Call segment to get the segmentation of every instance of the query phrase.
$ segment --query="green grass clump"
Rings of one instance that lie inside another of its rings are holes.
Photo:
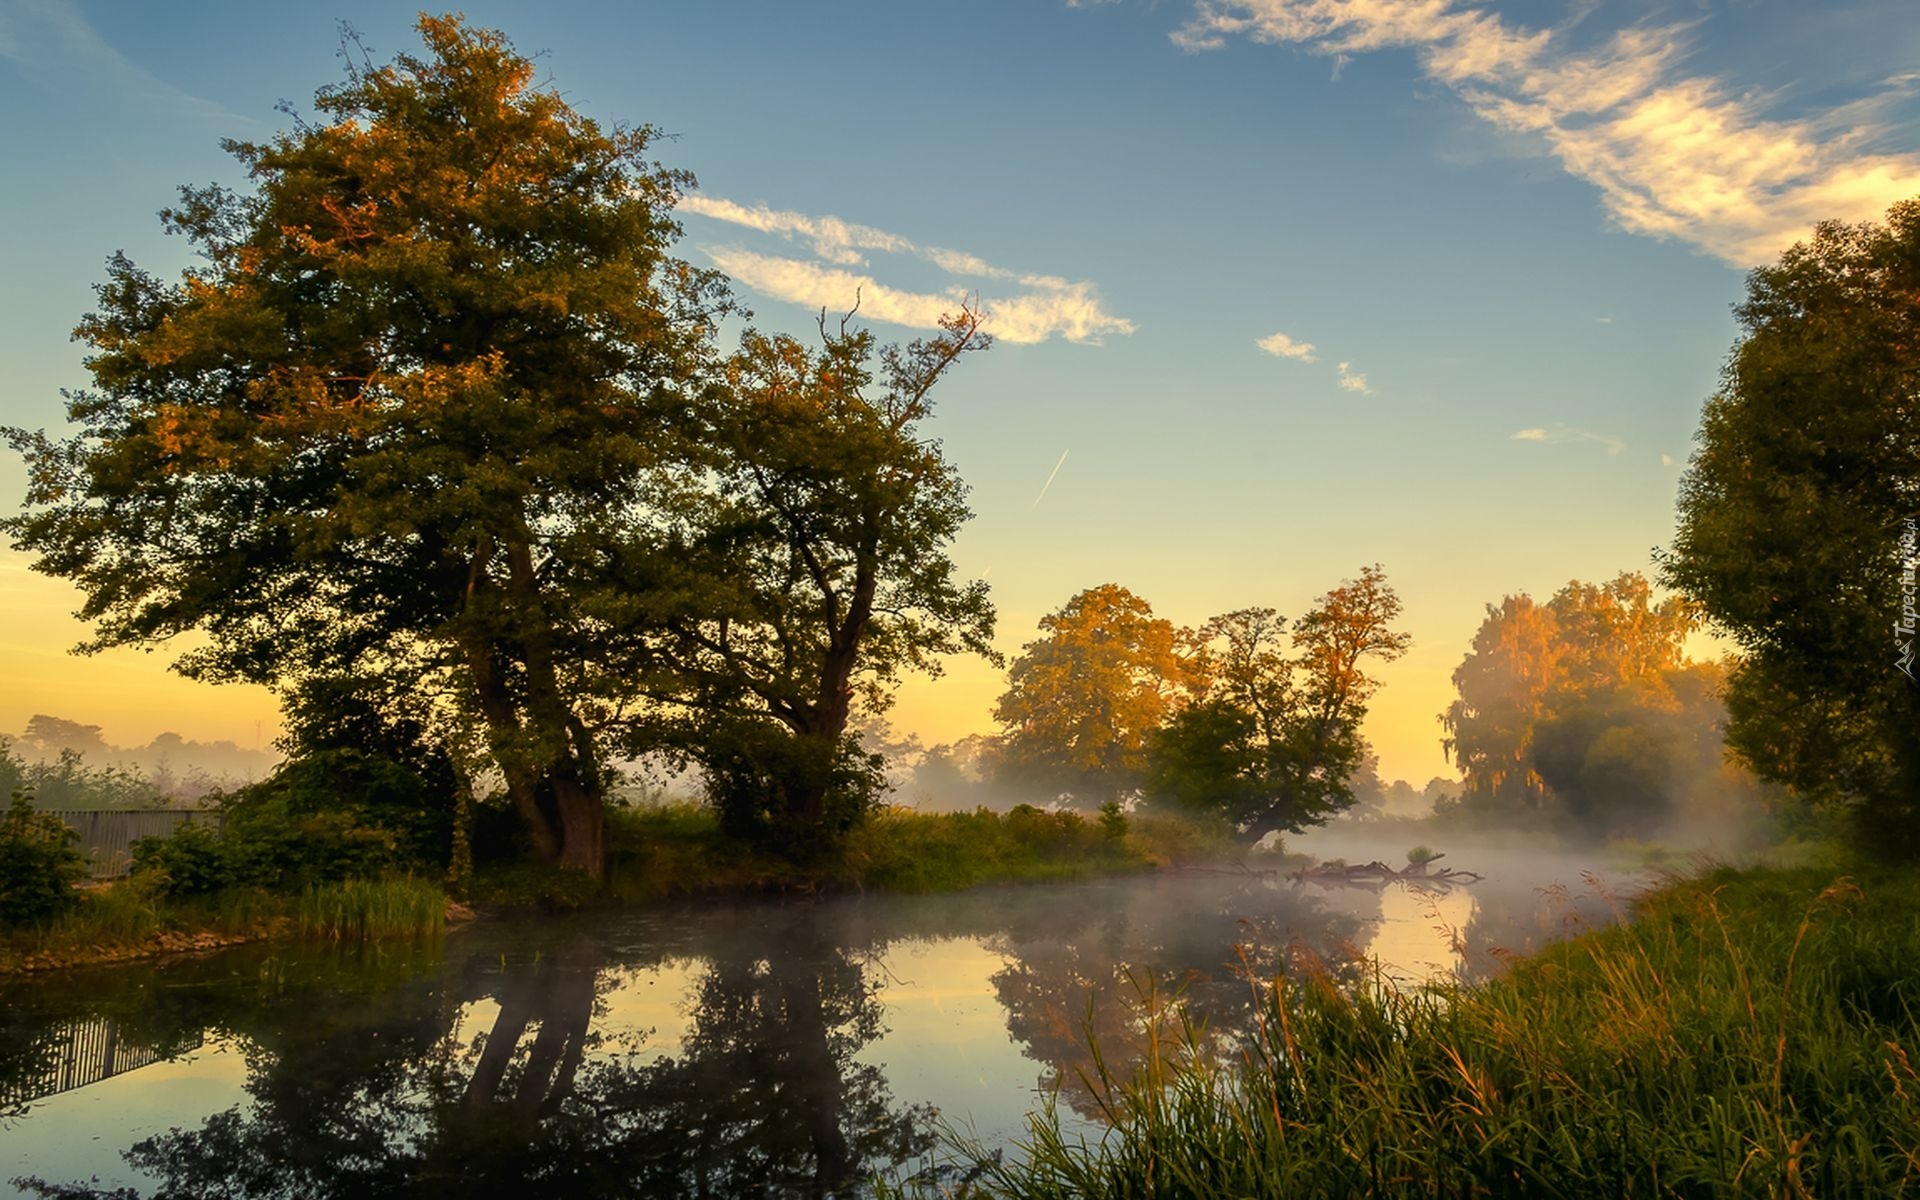
[[[403,937],[436,937],[444,931],[447,896],[437,884],[405,875],[377,880],[353,879],[309,886],[298,898],[292,915],[296,930],[305,936],[352,942]]]
[[[1025,1154],[1003,1163],[981,1154],[976,1194],[1013,1197],[1588,1196],[1894,1196],[1920,1193],[1920,884],[1891,873],[1848,878],[1809,868],[1717,872],[1645,897],[1633,922],[1558,944],[1488,985],[1401,992],[1376,979],[1348,985],[1308,968],[1262,984],[1237,1058],[1201,1053],[1202,1035],[1135,1071],[1102,1066],[1092,1083],[1113,1129],[1091,1145],[1064,1133],[1051,1110],[1035,1117]]]

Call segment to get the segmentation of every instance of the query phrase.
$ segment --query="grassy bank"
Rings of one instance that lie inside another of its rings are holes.
[[[475,902],[501,908],[581,908],[597,903],[745,892],[950,891],[985,883],[1057,881],[1136,871],[1238,853],[1228,829],[1169,819],[1086,815],[1033,810],[937,814],[885,809],[852,832],[833,855],[801,864],[726,837],[711,810],[693,804],[616,810],[608,813],[609,871],[606,888],[587,876],[523,862],[484,867],[470,889]],[[0,935],[0,974],[114,961],[289,935],[346,941],[434,936],[443,928],[448,897],[440,884],[410,877],[348,880],[289,893],[235,886],[208,896],[163,896],[137,879],[86,890],[79,908],[44,926]]]
[[[814,862],[797,863],[726,838],[711,810],[692,804],[618,810],[610,815],[609,889],[623,899],[645,899],[715,892],[877,890],[915,893],[957,890],[986,883],[1061,881],[1153,869],[1171,863],[1223,858],[1240,853],[1228,829],[1168,818],[1048,812],[1022,806],[1009,812],[922,813],[903,809],[884,809],[850,832],[837,852]]]
[[[438,884],[407,876],[383,880],[350,880],[311,886],[298,893],[278,893],[256,888],[235,888],[210,897],[160,898],[134,879],[86,890],[78,907],[43,927],[16,930],[0,936],[0,974],[121,961],[154,955],[206,949],[284,935],[348,941],[436,937],[444,930],[447,896]]]
[[[1064,1135],[1048,1113],[1036,1118],[1024,1162],[981,1162],[976,1194],[1013,1197],[1588,1196],[1895,1196],[1920,1192],[1920,884],[1904,873],[1731,869],[1668,887],[1642,900],[1635,922],[1556,945],[1490,985],[1401,993],[1368,979],[1337,981],[1308,965],[1261,985],[1243,1057],[1227,1062],[1195,1053],[1191,1030],[1139,1073],[1108,1072],[1094,1082],[1114,1129],[1091,1146]]]

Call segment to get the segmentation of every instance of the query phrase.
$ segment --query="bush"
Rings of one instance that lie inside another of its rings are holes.
[[[26,793],[15,791],[5,818],[0,819],[0,925],[10,928],[48,922],[75,907],[79,903],[73,886],[85,875],[85,862],[77,848],[77,835],[56,816],[35,812]]]
[[[163,895],[212,894],[237,885],[289,892],[324,883],[413,872],[435,876],[445,868],[451,843],[452,798],[436,794],[419,773],[402,764],[350,750],[326,750],[290,761],[265,781],[242,789],[223,800],[224,828],[219,834],[204,826],[189,826],[166,839],[144,839],[135,846],[135,871],[153,879]]]
[[[211,826],[190,822],[169,835],[138,839],[132,846],[132,873],[159,895],[211,895],[223,890],[235,883],[235,870],[225,842]]]
[[[847,736],[830,748],[816,740],[803,738],[767,721],[744,721],[715,732],[700,756],[706,772],[708,796],[727,835],[761,847],[774,848],[798,861],[808,861],[832,849],[849,830],[876,808],[887,788],[883,758],[865,752],[855,737]],[[801,815],[809,797],[821,796],[821,814],[815,821]]]

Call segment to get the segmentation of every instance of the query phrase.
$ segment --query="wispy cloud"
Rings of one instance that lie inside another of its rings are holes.
[[[841,265],[864,265],[866,260],[861,251],[912,253],[919,249],[907,238],[831,216],[816,216],[758,206],[744,206],[727,199],[694,193],[683,196],[678,205],[679,212],[691,213],[743,227],[805,241],[820,258]]]
[[[736,248],[716,248],[707,252],[718,268],[747,287],[778,300],[831,309],[850,310],[857,304],[862,316],[912,328],[937,329],[940,316],[955,312],[972,298],[969,289],[957,286],[942,292],[917,292],[890,287],[870,275],[811,261],[771,256]],[[1044,289],[1012,296],[979,300],[985,330],[1010,343],[1033,344],[1057,335],[1073,342],[1096,343],[1107,333],[1132,333],[1132,322],[1107,314],[1089,284],[1075,284],[1059,289]]]
[[[178,114],[216,118],[224,124],[257,124],[253,119],[236,115],[215,102],[185,92],[129,60],[100,34],[76,3],[69,0],[0,0],[0,58],[20,65],[26,72],[56,89],[83,87],[93,90],[117,90],[139,99],[147,107],[157,106]]]
[[[749,288],[780,300],[827,308],[852,308],[857,295],[861,312],[868,317],[914,328],[936,329],[939,318],[969,301],[976,290],[961,284],[935,292],[903,290],[880,282],[869,269],[868,253],[913,256],[959,278],[1014,284],[1020,290],[1008,295],[982,295],[979,302],[987,331],[1010,343],[1037,343],[1056,336],[1078,343],[1097,343],[1107,334],[1132,334],[1134,322],[1107,311],[1093,283],[1001,268],[969,252],[919,244],[903,236],[836,218],[739,204],[723,198],[692,194],[681,199],[679,210],[807,245],[816,261],[764,254],[737,247],[710,248],[707,252],[718,268]]]
[[[1344,390],[1365,395],[1373,394],[1365,375],[1353,370],[1349,362],[1342,361],[1337,364],[1338,386]]]
[[[1414,48],[1426,75],[1456,93],[1476,114],[1503,130],[1537,137],[1569,173],[1595,186],[1616,225],[1631,233],[1682,240],[1739,267],[1768,261],[1823,219],[1878,219],[1892,203],[1920,193],[1920,152],[1883,150],[1899,128],[1885,117],[1891,101],[1916,86],[1910,75],[1887,82],[1885,94],[1812,115],[1774,116],[1767,95],[1686,68],[1691,24],[1635,25],[1575,46],[1577,24],[1555,29],[1524,29],[1486,6],[1442,0],[1196,0],[1195,14],[1174,36],[1179,45],[1199,52],[1237,37],[1300,47],[1335,58],[1395,48]]]
[[[1257,340],[1256,345],[1263,351],[1272,356],[1297,360],[1307,363],[1316,362],[1316,347],[1310,342],[1298,341],[1283,332],[1278,332]]]
[[[1609,455],[1617,455],[1623,452],[1626,444],[1618,437],[1562,425],[1550,427],[1536,427],[1519,430],[1510,435],[1509,440],[1559,444],[1586,442],[1596,443],[1603,446]]]

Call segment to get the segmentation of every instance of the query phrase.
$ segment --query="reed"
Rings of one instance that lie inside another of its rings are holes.
[[[1310,962],[1256,984],[1248,1022],[1225,1060],[1190,1029],[1178,1052],[1124,1069],[1101,1065],[1093,1082],[1112,1129],[1092,1142],[1069,1135],[1050,1108],[1035,1116],[1025,1146],[1005,1161],[960,1142],[954,1148],[976,1177],[960,1194],[1015,1197],[1567,1196],[1895,1196],[1920,1193],[1920,967],[1920,888],[1904,876],[1839,877],[1814,870],[1719,872],[1666,887],[1638,903],[1634,921],[1558,944],[1488,984],[1400,991],[1376,975],[1340,981]]]
[[[375,880],[354,879],[312,886],[299,896],[292,914],[294,927],[301,935],[339,941],[356,942],[395,938],[427,938],[439,936],[445,928],[446,896],[440,885],[405,875]]]

